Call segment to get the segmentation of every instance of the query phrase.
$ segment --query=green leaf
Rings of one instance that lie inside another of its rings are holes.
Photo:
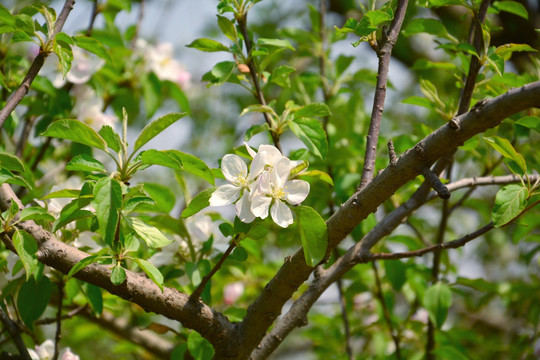
[[[209,341],[202,337],[199,333],[193,331],[188,335],[187,344],[188,350],[195,360],[211,360],[214,354],[214,350],[212,346]]]
[[[437,359],[444,360],[470,360],[471,358],[462,352],[457,348],[453,346],[437,346],[432,352],[436,357]]]
[[[415,96],[410,96],[412,97],[408,97],[403,100],[402,99],[402,103],[420,106],[430,109],[435,109],[435,107],[433,103],[428,99],[423,97]]]
[[[274,83],[284,88],[289,88],[291,87],[290,80],[290,75],[291,73],[296,71],[296,69],[292,67],[283,65],[281,65],[277,67],[272,71],[272,74],[269,80],[272,83]]]
[[[328,240],[328,236],[326,223],[316,211],[310,207],[301,205],[294,208],[294,210],[298,217],[298,229],[305,256],[306,264],[311,267],[316,266],[324,257],[326,251]]]
[[[509,59],[514,52],[528,51],[529,52],[537,52],[537,50],[526,44],[521,44],[509,43],[500,46],[496,48],[495,53],[501,57],[505,60],[509,60]]]
[[[32,17],[26,14],[18,14],[14,16],[16,29],[21,32],[31,37],[34,36],[35,32],[35,26]]]
[[[106,142],[108,147],[114,150],[114,151],[118,153],[122,147],[122,142],[119,135],[116,133],[112,127],[108,125],[103,125],[105,126],[102,126],[98,133],[105,141]]]
[[[0,167],[0,184],[7,183],[18,185],[24,187],[31,189],[32,187],[25,179],[20,176],[14,174],[10,171],[6,169],[1,169]]]
[[[227,18],[223,16],[218,15],[218,25],[220,28],[223,34],[228,37],[231,41],[236,42],[237,38],[238,40],[238,35],[235,27],[233,22]]]
[[[38,220],[51,221],[51,222],[55,220],[54,216],[48,213],[46,209],[39,207],[31,207],[27,208],[23,208],[19,215],[19,220],[21,221],[32,220]]]
[[[53,231],[56,231],[67,224],[75,220],[95,215],[91,211],[87,210],[82,210],[82,208],[90,204],[91,200],[90,198],[79,198],[73,200],[65,206],[60,213],[60,214],[53,226]]]
[[[269,125],[265,121],[265,123],[258,125],[254,125],[247,129],[245,134],[244,137],[244,141],[248,141],[250,139],[255,135],[262,132],[267,131],[270,129]]]
[[[163,235],[160,230],[154,227],[148,225],[141,220],[133,217],[128,217],[127,221],[129,225],[135,232],[138,237],[143,241],[144,241],[149,248],[157,248],[165,246],[171,243],[169,239]]]
[[[102,313],[103,309],[103,298],[101,290],[99,287],[89,283],[84,283],[83,289],[93,311],[98,317]]]
[[[79,196],[80,192],[80,190],[76,189],[65,189],[53,192],[52,192],[41,198],[39,200],[43,200],[55,198],[74,198]]]
[[[165,186],[160,184],[152,183],[144,183],[144,189],[155,202],[156,202],[158,210],[165,213],[169,213],[173,208],[175,204],[176,200],[175,194],[171,191],[170,187]]]
[[[38,262],[36,254],[38,250],[37,244],[34,238],[24,230],[17,230],[13,235],[13,243],[19,257],[25,269],[26,275],[27,282],[38,266]]]
[[[177,150],[159,150],[149,149],[141,153],[141,160],[144,164],[155,165],[159,165],[171,168],[180,171],[183,169],[182,162],[175,152]]]
[[[389,14],[380,10],[370,10],[364,15],[369,18],[373,26],[376,26],[387,21],[391,20],[392,18]]]
[[[170,113],[159,118],[153,121],[144,127],[141,132],[135,143],[134,147],[133,152],[135,152],[141,148],[145,144],[179,119],[187,115],[187,113]]]
[[[418,18],[410,21],[407,26],[403,31],[403,35],[408,36],[415,34],[422,33],[426,33],[431,34],[436,36],[445,37],[447,36],[447,31],[445,27],[441,21],[435,19],[429,18]]]
[[[0,167],[7,169],[11,171],[15,171],[23,173],[25,171],[23,163],[19,159],[19,158],[11,154],[4,152],[0,152]]]
[[[119,219],[119,215],[122,205],[122,191],[120,183],[116,179],[108,177],[104,177],[97,182],[94,188],[94,198],[92,201],[92,205],[95,209],[100,233],[104,240],[108,244],[113,244],[117,230],[117,226]]]
[[[404,263],[399,260],[386,260],[383,262],[385,270],[386,277],[389,281],[394,289],[399,292],[407,280],[406,273],[407,267]]]
[[[72,39],[67,36],[68,35],[62,36],[60,32],[55,38],[53,44],[53,51],[58,57],[62,75],[64,79],[69,70],[70,70],[73,59],[73,55],[71,46],[68,42],[63,40],[63,39],[67,38]]]
[[[0,5],[0,34],[8,32],[12,32],[15,28],[15,19],[8,9],[1,4]]]
[[[520,214],[526,206],[529,193],[528,189],[521,185],[515,184],[511,184],[504,187],[497,193],[494,206],[492,210],[492,217],[495,227],[500,227],[508,223]]]
[[[52,291],[52,286],[48,276],[42,276],[40,280],[36,283],[35,279],[31,278],[21,286],[17,298],[17,307],[22,320],[30,329],[33,329],[33,322],[41,316],[45,310],[50,299]]]
[[[214,176],[212,172],[205,162],[191,154],[184,153],[180,151],[176,150],[171,150],[181,159],[183,166],[183,171],[186,171],[201,178],[214,186]]]
[[[316,179],[324,182],[334,187],[334,183],[331,177],[326,173],[322,171],[318,170],[310,170],[312,171],[303,172],[297,176],[301,179],[309,178]]]
[[[236,247],[232,253],[231,252],[230,258],[234,260],[242,262],[248,259],[248,254],[246,250],[242,247]]]
[[[141,77],[141,81],[143,93],[145,110],[148,117],[152,116],[160,106],[162,100],[161,87],[161,83],[159,79],[155,74],[151,72]]]
[[[321,103],[312,103],[305,106],[303,106],[297,109],[294,116],[296,118],[307,117],[305,118],[317,117],[321,117],[330,116],[331,112],[327,104]]]
[[[528,14],[527,10],[524,5],[518,2],[514,1],[495,1],[492,5],[496,10],[508,12],[521,17],[528,20]]]
[[[125,214],[142,209],[145,210],[157,206],[156,201],[150,197],[142,196],[137,196],[130,198],[124,203],[123,210],[123,214]]]
[[[107,172],[103,164],[91,156],[87,154],[79,154],[73,158],[66,166],[66,170],[73,171],[93,172],[94,171],[105,173]]]
[[[191,216],[197,213],[201,210],[209,206],[209,200],[212,194],[216,189],[216,187],[213,187],[206,189],[201,192],[194,197],[188,205],[182,212],[181,217],[186,218]]]
[[[104,139],[89,126],[77,120],[71,119],[61,119],[53,122],[41,135],[44,136],[60,138],[65,139],[82,144],[97,148],[105,151],[107,145]]]
[[[259,38],[257,41],[257,45],[262,47],[267,46],[269,46],[281,48],[286,48],[294,51],[295,49],[290,43],[288,40],[282,39]]]
[[[433,323],[440,329],[444,323],[448,314],[448,310],[452,303],[452,294],[450,288],[446,285],[442,283],[438,282],[437,284],[433,285],[425,291],[423,299],[423,304],[427,311]]]
[[[221,51],[230,52],[229,48],[228,48],[224,45],[214,40],[205,38],[200,38],[195,40],[190,44],[185,46],[190,47],[197,49],[201,51],[210,52],[216,52]]]
[[[134,258],[134,260],[139,266],[149,277],[161,290],[163,293],[163,283],[164,279],[163,276],[159,270],[153,265],[149,262],[145,260],[136,258]]]
[[[313,154],[325,160],[327,152],[328,146],[325,132],[318,120],[311,118],[299,118],[289,122],[289,126],[294,134],[302,141]]]
[[[274,110],[270,106],[257,104],[253,104],[243,109],[240,115],[238,116],[242,116],[250,112],[255,112],[268,113],[274,116],[277,116]]]
[[[110,63],[112,62],[109,52],[103,45],[100,41],[94,38],[82,35],[77,36],[73,37],[77,46],[90,52],[105,60]]]
[[[493,137],[484,137],[484,139],[487,143],[504,157],[509,159],[517,163],[523,172],[523,173],[527,173],[527,168],[525,160],[523,156],[517,152],[510,142],[506,139],[495,136]]]
[[[526,116],[524,117],[523,117],[517,121],[516,120],[516,124],[532,129],[540,133],[540,117],[536,116]]]
[[[121,285],[126,279],[126,274],[124,268],[118,264],[119,265],[114,266],[111,272],[110,279],[113,285]]]
[[[72,267],[67,275],[68,279],[75,275],[78,271],[82,270],[85,267],[93,263],[95,263],[104,258],[107,257],[100,254],[96,254],[94,255],[88,256],[84,258],[77,263]]]

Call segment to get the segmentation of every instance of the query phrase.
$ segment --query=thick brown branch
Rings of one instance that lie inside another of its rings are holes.
[[[41,49],[38,55],[34,59],[26,75],[18,88],[11,96],[2,110],[0,110],[0,129],[2,128],[4,123],[12,112],[22,100],[28,92],[33,81],[39,72],[44,63],[45,60],[49,54]],[[52,37],[54,37],[57,33],[61,31],[66,19],[73,7],[75,0],[66,0],[62,10],[56,22]]]
[[[235,338],[231,335],[235,327],[225,316],[209,307],[200,301],[190,301],[188,295],[172,288],[165,287],[163,293],[156,284],[142,274],[126,271],[127,276],[126,281],[120,285],[113,285],[110,280],[111,269],[105,265],[92,264],[79,271],[74,277],[100,287],[117,296],[140,306],[146,311],[163,315],[171,319],[181,322],[184,326],[195,330],[210,341],[216,349],[220,349],[223,354],[229,353],[231,347],[235,348]],[[60,271],[65,274],[77,263],[89,255],[56,239],[53,235],[31,221],[26,221],[18,224],[19,227],[29,233],[36,239],[39,249],[37,254],[39,261]],[[8,184],[3,184],[0,189],[0,208],[3,212],[9,207],[10,201],[18,201]]]
[[[382,44],[379,44],[377,53],[379,61],[376,87],[369,130],[366,143],[366,150],[360,185],[359,189],[363,189],[372,178],[375,170],[375,162],[377,146],[385,99],[388,76],[389,65],[393,48],[397,40],[406,12],[408,0],[399,0],[393,21],[387,33],[383,30],[383,35]]]
[[[467,113],[455,118],[456,123],[460,126],[460,131],[456,133],[449,125],[443,125],[401,156],[395,165],[386,168],[363,189],[355,193],[327,222],[329,239],[327,255],[364,219],[403,185],[417,176],[417,171],[422,165],[429,166],[442,157],[453,151],[465,141],[475,135],[500,124],[503,119],[515,113],[540,104],[540,80],[519,88],[511,90],[504,94],[484,102]],[[282,267],[250,307],[240,327],[241,334],[245,337],[239,358],[247,358],[254,347],[258,344],[265,334],[266,329],[270,326],[280,313],[283,305],[309,276],[313,268],[305,264],[303,252],[301,248],[292,256],[286,259]],[[354,251],[368,250],[382,237],[376,236],[358,246]],[[331,267],[339,267],[354,259],[353,251],[347,253]],[[316,298],[301,305],[308,310]],[[262,344],[253,354],[257,355],[266,346]],[[403,217],[396,217],[399,225]],[[384,233],[387,229],[380,228],[379,232]]]

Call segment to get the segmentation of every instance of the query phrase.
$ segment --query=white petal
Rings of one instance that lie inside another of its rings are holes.
[[[281,153],[278,149],[273,146],[269,145],[260,145],[258,153],[254,157],[251,167],[249,179],[253,179],[262,173],[267,166],[273,168],[278,160],[283,157]]]
[[[268,172],[264,172],[266,173],[261,174],[259,178],[257,179],[256,186],[254,189],[251,197],[253,198],[258,195],[262,195],[271,194],[271,186],[270,175]]]
[[[290,163],[292,162],[287,158],[282,156],[277,162],[272,172],[272,176],[271,180],[273,185],[278,188],[283,188],[289,177],[291,168]]]
[[[259,217],[263,219],[267,217],[268,216],[268,212],[272,199],[272,198],[266,196],[260,195],[261,196],[256,196],[252,199],[251,206],[251,212],[257,217]]]
[[[241,200],[236,203],[236,213],[238,217],[241,221],[245,223],[249,223],[253,221],[255,219],[255,215],[251,212],[251,206],[250,195],[248,191],[244,191],[244,193],[241,199]]]
[[[300,203],[305,200],[310,190],[310,186],[308,182],[301,180],[290,180],[285,185],[285,190],[287,194],[285,198],[291,205],[296,205]]]
[[[256,152],[246,143],[248,142],[244,142],[244,144],[246,148],[247,151],[252,158],[252,159],[256,156]]]
[[[227,180],[232,183],[236,183],[236,182],[239,177],[243,177],[243,178],[247,177],[247,166],[245,162],[238,156],[233,154],[228,154],[223,157],[221,164],[221,168],[224,175]]]
[[[281,227],[285,228],[294,222],[293,221],[292,212],[287,205],[280,201],[276,201],[271,208],[271,216],[274,222]]]
[[[226,184],[219,187],[213,192],[209,202],[211,206],[219,206],[231,204],[239,198],[240,188],[236,186],[230,184]]]

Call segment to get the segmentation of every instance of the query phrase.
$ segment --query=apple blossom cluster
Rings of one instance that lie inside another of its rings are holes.
[[[167,80],[177,84],[184,89],[188,87],[190,82],[191,76],[179,62],[173,58],[173,45],[167,42],[151,45],[143,39],[137,39],[135,46],[135,56],[141,57],[143,59],[145,68],[148,71],[152,71],[159,79],[163,81]]]
[[[299,172],[305,168],[305,161],[292,161],[282,154],[276,147],[269,145],[261,145],[256,154],[246,143],[246,148],[253,159],[249,172],[246,164],[239,156],[232,154],[225,155],[222,160],[221,167],[225,179],[230,183],[218,187],[213,193],[209,201],[211,206],[221,206],[235,203],[236,214],[240,220],[247,223],[251,222],[257,217],[264,219],[270,214],[273,221],[281,227],[286,228],[294,222],[292,212],[287,203],[291,205],[297,205],[304,201],[309,193],[310,187],[308,182],[294,178]]]

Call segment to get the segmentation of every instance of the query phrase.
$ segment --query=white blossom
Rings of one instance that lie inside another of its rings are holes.
[[[289,180],[291,169],[295,167],[287,157],[281,157],[270,171],[263,172],[259,178],[257,187],[252,195],[251,210],[254,215],[263,219],[267,217],[269,212],[274,222],[278,225],[285,228],[293,223],[293,219],[292,212],[286,204],[296,205],[304,201],[309,193],[309,183],[302,180]]]
[[[91,76],[99,70],[105,63],[105,61],[96,55],[78,47],[72,47],[73,58],[70,69],[64,78],[61,73],[60,64],[57,57],[49,57],[52,59],[45,63],[50,63],[55,61],[54,65],[47,65],[48,68],[54,67],[55,78],[52,79],[54,87],[59,88],[65,85],[66,81],[68,81],[74,84],[83,84],[87,83]]]
[[[228,154],[223,157],[221,164],[222,171],[225,178],[231,184],[226,184],[219,187],[214,191],[209,201],[211,206],[220,206],[236,203],[236,212],[238,217],[244,222],[252,222],[256,217],[250,212],[250,186],[254,183],[254,178],[248,174],[248,169],[246,164],[239,156],[232,154]],[[238,198],[241,200],[237,202]]]
[[[73,91],[75,98],[75,104],[73,111],[76,115],[78,120],[88,125],[98,132],[104,125],[114,126],[118,119],[115,115],[109,115],[104,113],[103,110],[104,104],[103,99],[96,94],[93,88],[83,85],[75,85]]]
[[[35,347],[35,350],[31,349],[28,349],[28,352],[32,360],[49,360],[53,359],[54,355],[54,342],[50,339],[46,339],[42,344]],[[78,360],[81,358],[72,352],[69,347],[60,351],[59,355],[59,359],[64,360]]]

